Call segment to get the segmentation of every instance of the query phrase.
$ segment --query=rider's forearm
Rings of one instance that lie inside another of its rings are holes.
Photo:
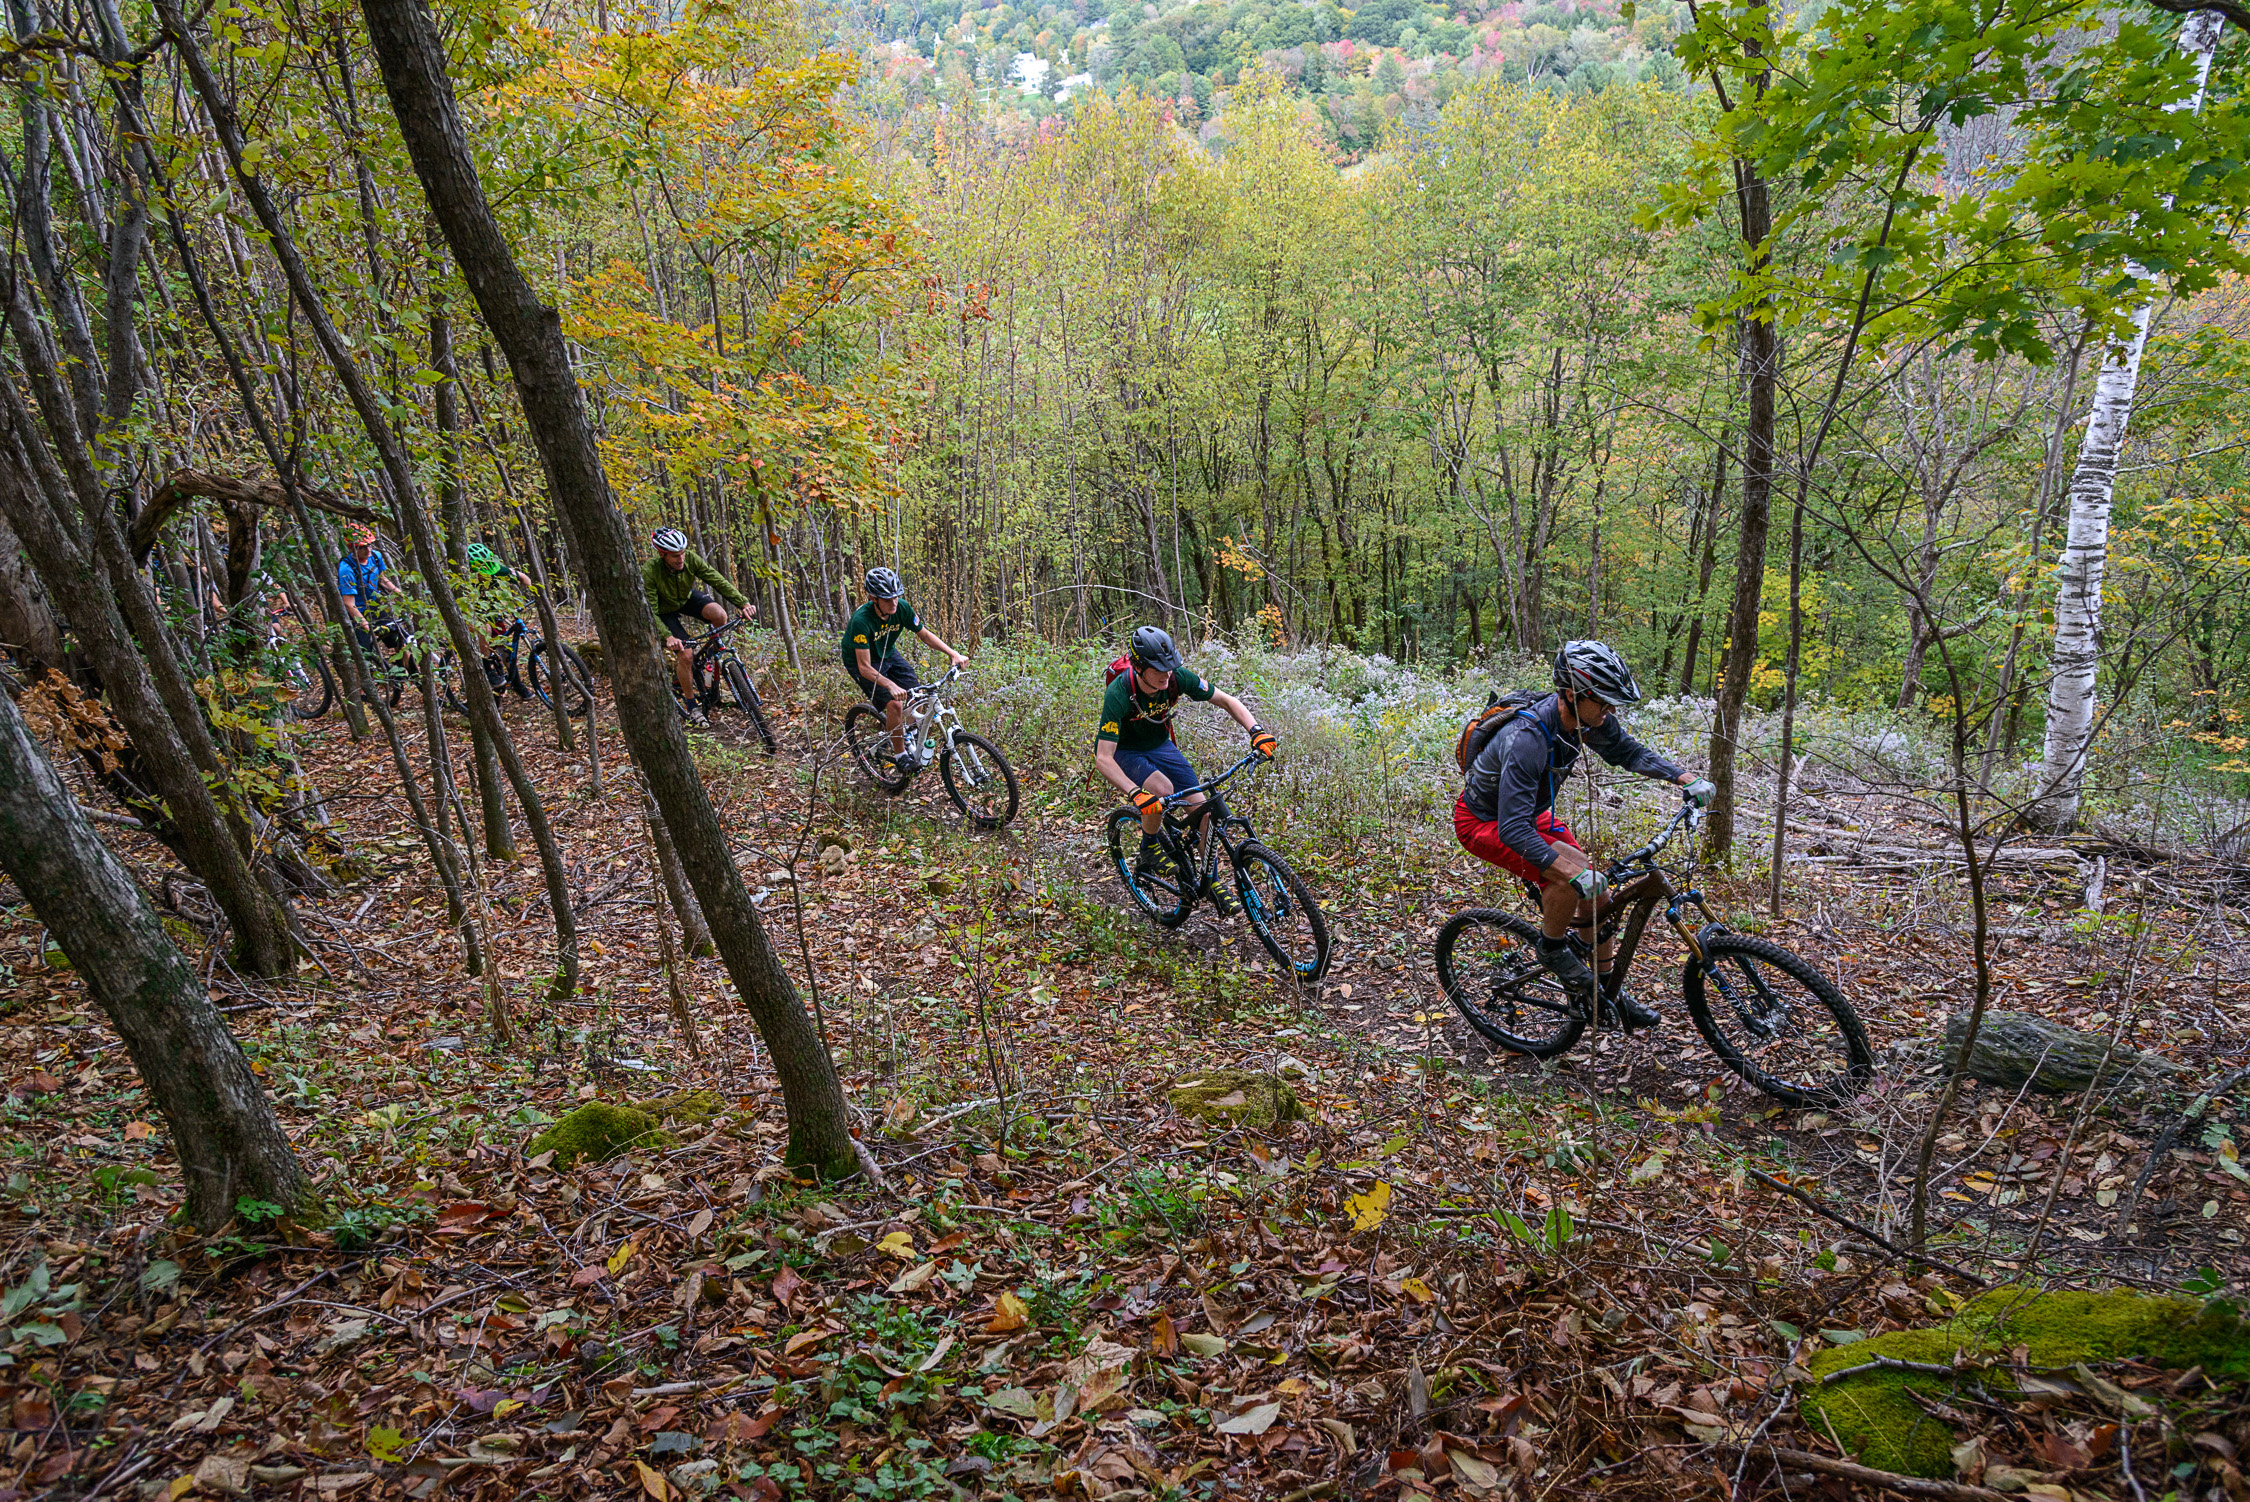
[[[932,630],[926,627],[918,630],[916,635],[929,646],[951,657],[959,655],[941,638]]]
[[[1581,851],[1567,844],[1557,844],[1550,847],[1554,859],[1541,871],[1542,878],[1548,881],[1567,881],[1589,867],[1591,863]]]
[[[1114,743],[1105,741],[1100,743],[1095,757],[1097,770],[1108,783],[1118,790],[1129,795],[1139,787],[1116,763],[1114,753]]]

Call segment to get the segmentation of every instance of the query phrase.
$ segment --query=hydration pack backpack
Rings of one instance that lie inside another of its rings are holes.
[[[1536,704],[1546,696],[1544,692],[1535,690],[1520,690],[1503,695],[1496,692],[1488,694],[1488,704],[1464,723],[1456,742],[1456,759],[1461,771],[1466,774],[1471,765],[1510,718]]]
[[[1104,682],[1105,688],[1119,677],[1131,671],[1131,662],[1130,653],[1126,652],[1110,663],[1105,671]],[[1169,720],[1166,724],[1166,740],[1176,742],[1176,736]],[[1176,701],[1179,696],[1176,686],[1172,697]]]

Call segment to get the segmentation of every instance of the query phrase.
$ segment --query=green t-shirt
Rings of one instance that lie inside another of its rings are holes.
[[[1146,753],[1170,739],[1170,724],[1181,696],[1200,702],[1210,702],[1215,689],[1184,667],[1174,672],[1172,686],[1160,694],[1148,695],[1137,690],[1136,674],[1129,669],[1106,685],[1097,741],[1114,741],[1120,750]]]
[[[895,654],[900,636],[918,631],[923,626],[910,603],[900,597],[888,618],[878,615],[873,601],[866,602],[850,617],[841,642],[841,654],[847,670],[858,675],[856,652],[865,648],[873,666],[879,667],[885,658]]]

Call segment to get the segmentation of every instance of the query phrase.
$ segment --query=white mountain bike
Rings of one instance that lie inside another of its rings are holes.
[[[905,714],[896,744],[881,709],[862,701],[845,713],[845,737],[856,764],[874,784],[893,797],[903,793],[918,773],[935,761],[949,798],[981,829],[1004,827],[1016,814],[1021,793],[1015,772],[1000,751],[987,739],[961,728],[956,712],[943,695],[964,673],[957,665],[932,684],[915,687],[904,696]]]

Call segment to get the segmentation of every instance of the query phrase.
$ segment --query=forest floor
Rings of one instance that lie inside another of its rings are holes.
[[[484,867],[511,1035],[500,1038],[461,960],[381,744],[322,721],[302,749],[361,869],[307,912],[321,956],[279,987],[231,979],[194,897],[127,838],[265,1080],[328,1208],[300,1223],[253,1204],[216,1239],[175,1227],[178,1166],[114,1036],[10,889],[0,888],[0,1246],[0,1398],[10,1417],[0,1496],[951,1497],[1691,1496],[1850,1491],[1832,1434],[1798,1409],[1817,1352],[1943,1318],[1988,1285],[2119,1286],[2244,1296],[2250,1204],[2229,1105],[2155,1167],[2127,1230],[2114,1225],[2166,1117],[2158,1098],[2044,1097],[1971,1086],[1938,1146],[1931,1270],[1912,1270],[1848,1223],[1895,1241],[1931,1101],[1938,1017],[1971,995],[1963,896],[1915,807],[1816,786],[1813,816],[1830,821],[1771,936],[1831,966],[1875,1038],[1879,1081],[1850,1111],[1784,1111],[1727,1075],[1690,1028],[1671,980],[1641,990],[1670,1014],[1658,1033],[1589,1039],[1551,1067],[1489,1051],[1442,1003],[1427,955],[1446,913],[1505,897],[1439,830],[1381,830],[1291,849],[1339,935],[1335,968],[1309,995],[1277,977],[1238,918],[1154,931],[1106,876],[1082,766],[1023,753],[1024,809],[997,835],[966,829],[931,777],[887,800],[824,760],[836,704],[782,714],[783,756],[769,761],[722,731],[704,761],[774,941],[817,1009],[887,1187],[800,1183],[783,1168],[776,1083],[714,960],[683,966],[675,1005],[657,934],[668,915],[613,726],[599,794],[531,704],[509,709],[572,864],[586,983],[569,1002],[540,999],[554,957],[535,860]],[[2250,1053],[2250,943],[2227,873],[2117,857],[2101,917],[2068,863],[2001,867],[1996,1003],[2121,1036],[2209,1080]],[[2091,1381],[2037,1399],[1923,1404],[1974,1449],[1961,1474],[2036,1496],[2242,1496],[2250,1412],[2179,1372],[2120,1364],[2109,1375],[2161,1402],[2121,1417]],[[668,1132],[602,1165],[525,1156],[542,1126],[592,1098],[653,1103]],[[1304,1117],[1256,1129],[1174,1112],[1169,1087],[1220,1066],[1285,1073]],[[1725,918],[1750,927],[1760,895],[1723,877],[1705,884]]]

